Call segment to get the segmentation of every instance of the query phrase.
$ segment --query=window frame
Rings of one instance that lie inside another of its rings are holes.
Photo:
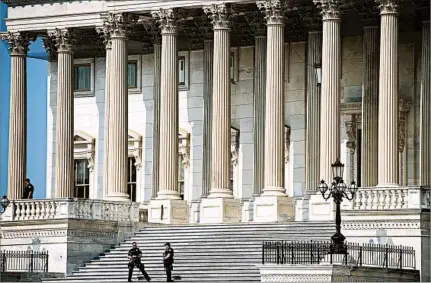
[[[177,57],[178,80],[178,87],[180,91],[185,91],[189,90],[190,83],[189,79],[190,71],[190,52],[188,51],[179,51]],[[179,62],[180,58],[183,58],[184,60],[184,84],[180,84],[179,79]]]
[[[135,89],[137,88],[138,80],[138,62],[135,60],[129,60],[128,63],[128,67],[131,63],[132,64],[136,65],[136,72],[135,85],[133,86],[129,86],[128,84],[128,89]],[[128,72],[128,82],[129,80],[129,75],[130,75]]]
[[[74,198],[84,199],[90,199],[91,179],[91,171],[89,167],[89,163],[88,159],[82,158],[75,158],[74,161],[74,188]],[[84,162],[85,167],[85,172],[88,178],[88,184],[77,184],[77,167],[79,163],[80,162]],[[79,198],[78,195],[78,187],[80,187],[84,188],[84,196],[83,198]],[[86,192],[85,188],[87,188]]]
[[[142,92],[142,55],[140,54],[136,55],[129,55],[128,58],[128,62],[127,67],[128,69],[128,64],[132,62],[135,63],[136,61],[136,69],[137,67],[136,76],[136,87],[128,87],[128,94],[141,94]],[[127,75],[127,82],[129,78]]]
[[[77,97],[85,97],[94,96],[95,94],[94,89],[95,91],[95,78],[94,74],[95,70],[95,62],[94,58],[85,58],[81,59],[74,59],[73,64],[73,88],[74,96]],[[90,89],[76,90],[74,89],[76,80],[75,75],[75,67],[79,66],[83,66],[85,65],[90,65]]]
[[[130,191],[129,198],[132,202],[136,202],[137,200],[138,177],[138,169],[136,165],[136,160],[135,156],[130,156],[129,154],[128,158],[127,173],[127,191],[129,194],[129,187],[131,188]],[[133,183],[133,180],[129,181],[129,177],[131,177],[131,174],[129,168],[132,166],[136,167],[135,168],[135,179]],[[134,201],[133,198],[133,186],[134,184]]]

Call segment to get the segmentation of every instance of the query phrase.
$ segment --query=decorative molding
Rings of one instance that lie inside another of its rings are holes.
[[[430,231],[430,222],[426,220],[421,220],[417,219],[413,220],[393,220],[387,219],[389,220],[370,220],[352,221],[346,220],[342,222],[342,230],[365,230],[388,229],[417,229]]]
[[[8,41],[10,54],[12,56],[26,56],[30,42],[34,40],[34,38],[29,36],[30,35],[26,32],[12,32],[8,31],[10,32],[0,34],[1,40],[5,40]]]
[[[348,136],[347,148],[349,148],[352,154],[355,152],[357,144],[357,126],[361,124],[361,119],[358,119],[358,115],[351,115],[351,120],[345,122],[346,135]]]
[[[341,14],[340,4],[340,0],[313,0],[313,1],[321,10],[321,14],[323,18],[323,21],[328,20],[340,20]]]
[[[87,159],[88,163],[88,167],[90,172],[93,172],[94,168],[95,158],[95,138],[94,138],[87,134],[81,131],[75,131],[74,136],[74,159]]]
[[[286,125],[285,128],[285,141],[284,145],[285,145],[284,151],[285,157],[285,163],[289,162],[290,158],[290,154],[291,136],[291,129],[290,127]]]
[[[237,129],[233,127],[231,127],[231,158],[232,166],[235,167],[238,165],[239,157],[239,153],[240,135],[240,131]]]
[[[178,154],[180,155],[182,159],[182,163],[186,169],[190,166],[190,134],[188,133],[179,136],[178,143]]]
[[[178,16],[178,11],[177,9],[167,8],[169,9],[164,9],[160,8],[159,10],[151,12],[152,17],[159,23],[161,34],[173,34],[177,33],[177,30],[179,21]]]
[[[116,232],[108,232],[87,230],[69,229],[38,229],[16,230],[5,230],[3,229],[1,234],[3,239],[8,239],[31,238],[45,238],[68,237],[79,237],[86,238],[91,237],[109,239],[114,239],[116,236]]]
[[[331,282],[331,277],[333,276],[330,274],[261,274],[261,282]]]
[[[101,15],[103,23],[104,32],[109,33],[111,39],[115,37],[127,37],[132,28],[137,22],[139,17],[137,15],[129,13],[117,13],[112,12],[105,14]]]
[[[132,130],[128,130],[128,156],[131,156],[135,158],[135,161],[134,166],[135,164],[137,170],[141,169],[142,163],[142,140],[143,140],[142,136],[138,133]]]
[[[380,10],[380,14],[382,15],[389,14],[398,15],[399,4],[399,0],[376,0],[377,5],[378,3],[378,7]]]
[[[75,31],[74,29],[67,29],[69,28],[60,29],[56,28],[58,29],[48,31],[48,36],[52,39],[55,44],[55,49],[56,47],[57,52],[73,52],[73,46],[76,40],[76,36]]]
[[[402,113],[399,118],[398,125],[398,149],[399,153],[401,153],[403,152],[405,147],[406,131],[406,119],[404,113]]]
[[[231,7],[227,4],[211,4],[213,5],[203,7],[204,12],[208,17],[213,25],[214,30],[219,29],[229,29],[230,27],[232,15],[232,11]]]
[[[106,49],[111,49],[112,47],[112,43],[110,34],[109,29],[106,24],[101,27],[96,27],[96,31],[97,33],[102,39]]]
[[[284,18],[286,10],[286,2],[282,0],[266,0],[262,1],[257,1],[257,6],[260,11],[261,9],[265,16],[265,18],[267,25],[277,25],[284,24]]]

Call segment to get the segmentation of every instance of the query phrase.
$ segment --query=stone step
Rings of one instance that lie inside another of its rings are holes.
[[[232,266],[232,263],[235,263],[235,266],[241,267],[242,266],[248,266],[253,265],[260,264],[261,260],[255,260],[251,259],[246,262],[242,261],[238,262],[239,261],[233,262],[235,261],[211,262],[212,263],[207,262],[202,259],[202,261],[190,260],[183,262],[175,261],[175,267],[182,268],[185,266],[213,267]],[[96,262],[90,265],[88,264],[79,270],[92,270],[96,269],[109,271],[112,267],[107,264],[101,264]],[[144,262],[145,268],[160,267],[162,263],[150,262]],[[125,265],[124,262],[118,262],[118,266],[114,268],[122,268],[127,269],[127,261]]]
[[[84,282],[88,283],[117,282],[126,282],[127,278],[109,278],[103,279],[81,278],[75,278],[53,279],[51,278],[43,279],[43,282],[58,283],[62,283],[66,282],[71,283],[80,283]],[[202,277],[203,278],[183,277],[183,275],[181,280],[176,282],[186,283],[191,282],[200,282],[213,283],[226,282],[226,278]],[[228,282],[260,282],[260,276],[256,277],[247,277],[239,277],[229,278]],[[152,282],[166,282],[166,277],[164,276],[152,276]],[[138,280],[136,276],[133,276],[132,279],[135,282],[147,282],[144,280]]]

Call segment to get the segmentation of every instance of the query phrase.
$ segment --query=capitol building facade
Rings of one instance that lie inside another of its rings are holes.
[[[7,32],[1,37],[9,42],[11,53],[11,96],[8,195],[16,211],[4,214],[3,221],[36,219],[26,216],[45,211],[48,219],[55,210],[44,204],[18,205],[37,201],[20,201],[26,165],[26,85],[26,53],[34,37],[42,37],[49,56],[48,85],[47,199],[55,202],[69,199],[92,204],[82,215],[93,215],[95,200],[124,216],[134,209],[146,212],[149,223],[170,224],[199,224],[252,222],[333,221],[335,207],[332,201],[324,201],[318,189],[319,181],[332,182],[331,164],[338,159],[345,165],[343,178],[347,184],[354,180],[359,188],[353,200],[342,202],[343,227],[346,236],[364,242],[388,239],[393,244],[413,245],[422,264],[422,278],[429,278],[429,232],[431,168],[431,113],[429,1],[368,0],[233,1],[78,1],[8,0]],[[120,210],[121,202],[129,205],[126,212]],[[64,208],[65,215],[76,212]]]

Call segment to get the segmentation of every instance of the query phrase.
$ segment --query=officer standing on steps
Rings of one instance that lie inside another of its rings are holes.
[[[170,247],[170,243],[165,243],[165,250],[163,254],[163,260],[164,266],[166,273],[167,278],[167,282],[173,282],[172,278],[171,277],[171,272],[173,268],[174,258],[174,252],[172,248]]]
[[[151,279],[146,272],[144,268],[144,263],[143,265],[141,261],[142,253],[138,247],[137,249],[137,245],[135,241],[132,244],[132,249],[130,249],[128,254],[129,262],[128,267],[129,271],[128,278],[128,282],[132,282],[131,277],[132,279],[133,270],[135,266],[138,267],[141,272],[147,281],[151,281]]]

